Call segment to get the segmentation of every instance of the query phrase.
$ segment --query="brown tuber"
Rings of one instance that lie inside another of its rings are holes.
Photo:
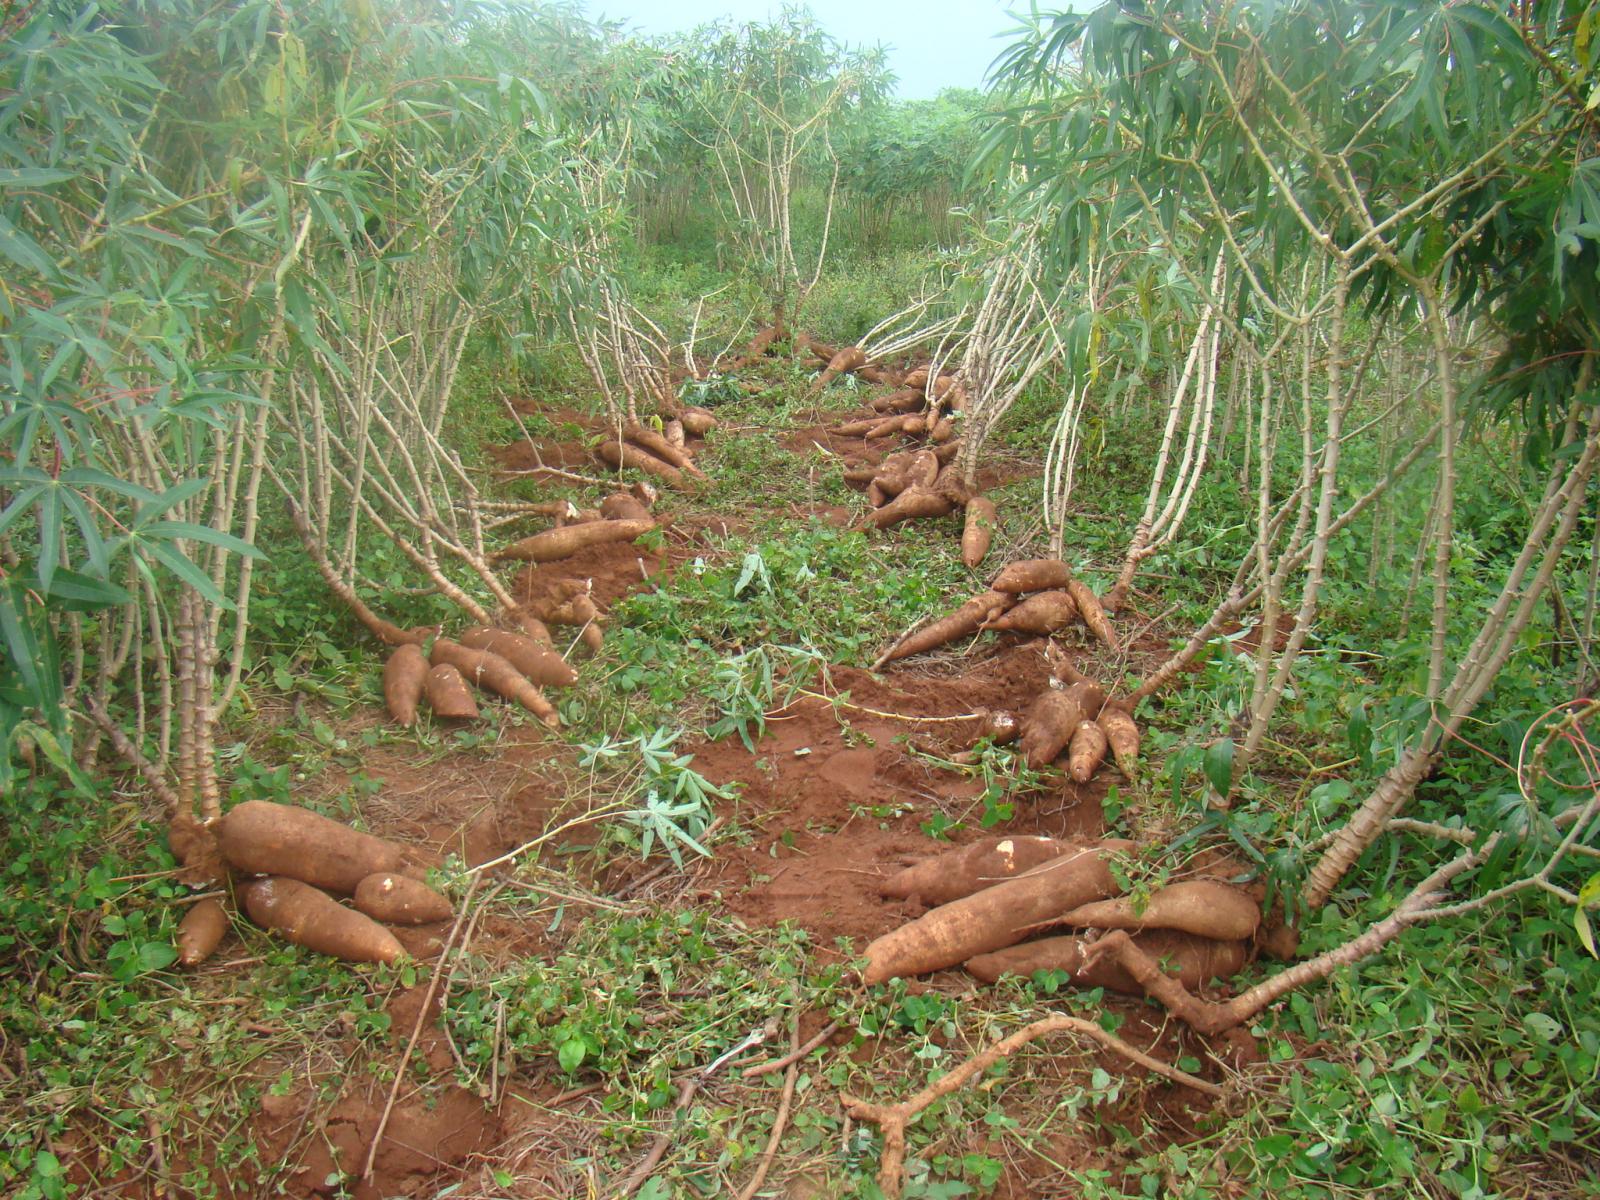
[[[993,983],[1006,974],[1028,976],[1040,970],[1065,972],[1076,986],[1088,988],[1097,987],[1140,996],[1145,992],[1122,965],[1109,957],[1084,966],[1085,951],[1090,939],[1080,936],[1061,936],[1037,940],[969,958],[965,968],[982,982]],[[1229,978],[1243,968],[1247,955],[1242,941],[1219,941],[1171,930],[1153,930],[1134,936],[1135,945],[1166,965],[1186,989],[1195,989],[1215,978]]]
[[[533,638],[507,631],[478,626],[465,630],[458,639],[464,647],[490,651],[507,660],[531,682],[540,687],[570,687],[578,680],[577,672],[552,649],[538,643]]]
[[[1069,593],[1063,590],[1050,590],[1029,595],[995,621],[985,627],[994,631],[1046,636],[1059,631],[1078,618],[1078,610]]]
[[[1109,703],[1100,713],[1097,720],[1107,739],[1112,753],[1119,769],[1131,783],[1137,777],[1140,734],[1138,726],[1133,717],[1122,708]]]
[[[1068,771],[1071,778],[1077,783],[1088,783],[1104,760],[1108,743],[1105,733],[1094,720],[1083,720],[1078,725],[1072,736],[1068,749]]]
[[[472,683],[520,704],[550,727],[557,727],[560,722],[556,711],[539,689],[509,662],[498,655],[486,650],[468,648],[440,637],[432,645],[430,656],[435,665],[443,663],[455,667]]]
[[[1088,904],[1063,914],[1062,924],[1101,929],[1171,929],[1218,940],[1240,940],[1252,937],[1262,922],[1258,904],[1242,891],[1218,880],[1199,879],[1171,883],[1152,892],[1141,907],[1129,895]]]
[[[905,899],[916,898],[928,905],[942,905],[973,894],[1002,881],[1013,878],[1045,862],[1082,847],[1078,844],[1035,835],[1009,835],[985,839],[960,848],[935,855],[900,871],[883,882],[878,890],[884,897]]]
[[[990,591],[974,597],[948,615],[906,636],[887,651],[874,663],[874,669],[893,661],[940,647],[955,639],[975,633],[983,622],[998,610],[1002,611],[1012,598],[1002,593]]]
[[[502,549],[492,556],[496,561],[511,560],[546,562],[563,559],[591,546],[634,540],[655,527],[654,519],[598,520],[581,524],[571,524],[539,533]]]
[[[991,586],[994,590],[1016,594],[1065,588],[1073,577],[1069,568],[1057,559],[1033,559],[1015,562],[1004,568],[996,577]]]
[[[601,502],[599,510],[603,518],[611,520],[630,520],[653,521],[651,510],[629,492],[623,492],[608,496]]]
[[[1103,644],[1112,649],[1117,649],[1117,640],[1097,596],[1087,585],[1073,578],[1065,585],[1077,607],[1086,626]]]
[[[596,452],[603,462],[614,468],[631,467],[655,476],[676,487],[684,487],[684,475],[678,468],[639,447],[614,440],[606,440],[599,445]]]
[[[363,877],[380,871],[398,871],[403,863],[399,846],[300,807],[252,799],[235,806],[217,823],[217,842],[225,861],[244,874],[285,875],[335,892],[351,893]]]
[[[387,661],[383,674],[383,690],[387,709],[391,717],[402,724],[409,725],[415,723],[428,672],[428,663],[419,646],[413,643],[407,643],[397,648]]]
[[[1064,689],[1049,688],[1039,696],[1023,717],[1020,746],[1028,766],[1036,770],[1047,766],[1067,747],[1081,722],[1094,719],[1105,702],[1103,690],[1091,683],[1075,683]]]
[[[966,504],[965,523],[961,542],[963,563],[970,569],[976,568],[988,553],[998,521],[997,509],[993,502],[983,497],[975,497]]]
[[[452,665],[441,664],[433,667],[426,676],[426,688],[429,704],[436,718],[444,720],[476,720],[481,714],[471,689],[461,671]]]
[[[229,918],[221,903],[215,898],[208,897],[195,903],[179,924],[176,935],[176,944],[179,954],[178,962],[185,967],[198,965],[210,957],[229,928]]]
[[[394,935],[369,917],[346,908],[325,893],[293,878],[272,877],[246,885],[240,889],[248,915],[256,924],[308,949],[349,961],[391,963],[404,955],[404,949]]]
[[[454,914],[450,902],[442,895],[419,880],[392,872],[372,874],[359,882],[353,897],[353,904],[357,910],[376,920],[392,924],[417,925],[447,920]]]

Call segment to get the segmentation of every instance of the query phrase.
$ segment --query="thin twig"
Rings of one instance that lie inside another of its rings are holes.
[[[804,1054],[799,1042],[799,1012],[794,1015],[791,1030],[791,1052],[786,1056],[788,1068],[781,1099],[768,1142],[755,1173],[750,1181],[739,1194],[736,1200],[752,1200],[764,1183],[785,1130],[794,1096],[798,1075],[799,1063]],[[815,1040],[807,1045],[815,1045]]]
[[[759,1077],[782,1069],[800,1061],[821,1045],[839,1029],[839,1021],[832,1021],[805,1043],[791,1049],[789,1053],[780,1058],[744,1069],[743,1077],[747,1079]]]

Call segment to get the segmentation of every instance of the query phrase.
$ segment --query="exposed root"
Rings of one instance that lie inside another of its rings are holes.
[[[961,1064],[909,1099],[893,1105],[878,1105],[847,1095],[840,1097],[849,1116],[879,1125],[884,1137],[878,1183],[886,1200],[898,1200],[902,1193],[907,1128],[915,1117],[939,1099],[954,1092],[997,1062],[1041,1036],[1066,1031],[1078,1033],[1166,1078],[1214,1097],[1222,1096],[1222,1089],[1143,1053],[1093,1022],[1069,1016],[1052,1016],[1027,1025]]]

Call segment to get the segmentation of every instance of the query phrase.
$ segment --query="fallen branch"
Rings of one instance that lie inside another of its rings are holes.
[[[787,1063],[788,1069],[779,1106],[767,1145],[751,1180],[739,1194],[737,1200],[752,1200],[764,1183],[785,1130],[793,1100],[798,1076],[798,1065],[809,1047],[814,1048],[820,1039],[813,1039],[803,1047],[799,1045],[799,1013],[795,1014],[791,1030],[791,1052],[781,1061]],[[834,1022],[824,1031],[825,1035],[837,1027]],[[758,1072],[766,1070],[764,1066],[750,1069]],[[746,1078],[750,1077],[751,1071],[746,1071]]]
[[[780,1058],[747,1068],[743,1073],[743,1077],[747,1079],[759,1077],[782,1069],[800,1061],[821,1045],[839,1029],[838,1021],[832,1021],[808,1041],[791,1049],[789,1053]]]
[[[1093,1022],[1069,1016],[1053,1016],[1029,1024],[971,1058],[907,1100],[893,1105],[878,1105],[847,1095],[840,1097],[849,1116],[878,1125],[885,1136],[877,1184],[886,1200],[898,1200],[902,1193],[907,1128],[913,1119],[936,1101],[952,1093],[1003,1058],[1040,1037],[1067,1030],[1078,1033],[1168,1079],[1215,1097],[1222,1096],[1222,1088],[1159,1061],[1140,1051]]]

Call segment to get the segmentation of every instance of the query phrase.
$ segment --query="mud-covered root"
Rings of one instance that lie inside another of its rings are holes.
[[[604,520],[596,513],[596,520],[547,530],[503,548],[491,557],[496,561],[513,560],[543,563],[560,560],[592,546],[634,540],[656,527],[652,518],[629,520]]]
[[[1000,571],[990,586],[995,590],[1013,594],[1022,594],[1039,591],[1065,589],[1074,576],[1064,562],[1054,559],[1032,559],[1013,562]]]
[[[407,643],[397,648],[391,655],[385,665],[382,683],[386,706],[391,718],[404,725],[414,724],[417,719],[419,703],[422,697],[429,668],[426,658],[417,644]]]
[[[1069,744],[1080,723],[1094,719],[1105,704],[1104,692],[1093,683],[1075,683],[1064,689],[1047,688],[1023,716],[1020,748],[1029,767],[1037,770],[1048,766]]]
[[[1023,873],[1064,854],[1082,848],[1081,844],[1034,835],[1008,835],[986,839],[929,857],[890,876],[879,885],[879,894],[889,898],[908,899],[915,898],[928,905],[941,905],[968,896]]]
[[[1095,721],[1087,720],[1080,721],[1074,732],[1068,747],[1068,773],[1074,781],[1081,784],[1090,781],[1105,758],[1108,743],[1105,733]]]
[[[1120,771],[1129,782],[1135,782],[1138,776],[1141,735],[1138,725],[1132,716],[1116,703],[1108,703],[1101,711],[1097,720],[1107,739],[1110,750]]]
[[[1074,601],[1085,624],[1093,635],[1107,647],[1113,649],[1118,648],[1118,641],[1098,598],[1090,588],[1079,580],[1073,579],[1066,584],[1066,589]]]
[[[988,740],[995,745],[1007,745],[1015,741],[1020,733],[1020,722],[1017,716],[1010,711],[999,710],[984,713],[979,736]]]
[[[435,639],[429,655],[435,665],[446,664],[457,668],[469,681],[506,699],[517,702],[547,725],[555,728],[560,723],[558,714],[540,690],[509,662],[491,651],[468,648],[444,638]]]
[[[1158,889],[1142,900],[1126,896],[1086,904],[1062,915],[1061,924],[1082,928],[1141,930],[1169,929],[1221,941],[1241,941],[1254,937],[1261,923],[1261,907],[1244,891],[1217,880],[1199,879],[1175,882]]]
[[[953,511],[956,505],[949,497],[935,490],[919,487],[910,487],[868,516],[868,524],[877,529],[884,529],[905,521],[914,519],[943,517]]]
[[[576,671],[552,649],[527,636],[507,631],[479,626],[466,629],[459,637],[460,643],[467,648],[486,650],[505,658],[537,687],[569,687],[576,683],[578,676]]]
[[[194,903],[178,926],[175,938],[179,964],[185,966],[196,966],[207,960],[213,953],[230,926],[228,915],[219,900],[213,897],[208,897]]]
[[[840,374],[856,370],[866,364],[866,353],[858,346],[850,346],[836,350],[828,360],[827,365],[812,386],[812,393],[820,392]],[[813,343],[812,349],[819,352],[824,348],[822,343]]]
[[[993,502],[984,497],[973,497],[966,505],[964,527],[961,542],[963,563],[970,569],[976,569],[988,554],[998,522],[998,512]]]
[[[920,410],[926,401],[919,389],[903,388],[894,392],[888,393],[872,401],[870,406],[878,413],[904,413]]]
[[[426,678],[426,692],[430,708],[437,719],[457,721],[477,720],[481,714],[471,688],[462,672],[451,664],[438,664],[431,668]]]
[[[1107,841],[1096,846],[1071,850],[1017,876],[941,906],[867,945],[863,982],[869,986],[897,977],[910,977],[958,965],[975,956],[1013,945],[1034,929],[1051,922],[1063,912],[1094,900],[1114,895],[1120,890],[1108,864],[1113,855],[1132,849],[1131,843]]]
[[[624,432],[626,440],[645,452],[670,465],[697,477],[704,478],[704,474],[694,463],[692,457],[686,449],[675,445],[664,435],[639,425],[629,425]]]
[[[974,597],[946,616],[905,636],[876,660],[872,669],[878,669],[887,663],[940,647],[954,640],[976,633],[983,622],[1005,610],[1013,598],[1003,593],[989,591]]]
[[[652,510],[630,492],[621,492],[605,497],[601,502],[599,511],[602,517],[609,520],[630,520],[653,521]]]
[[[257,925],[303,947],[347,961],[392,963],[404,955],[404,949],[392,933],[364,914],[345,908],[324,892],[290,877],[271,877],[245,885],[240,890],[247,914]]]
[[[1045,636],[1058,632],[1077,620],[1079,615],[1076,604],[1066,590],[1052,590],[1032,594],[1023,599],[994,622],[985,627],[993,631]]]
[[[372,918],[388,924],[417,925],[447,920],[454,914],[449,900],[419,880],[393,872],[383,872],[371,875],[361,880],[353,895],[354,908]]]
[[[1027,977],[1038,971],[1063,971],[1072,985],[1083,988],[1101,987],[1126,994],[1141,995],[1145,990],[1135,976],[1115,958],[1090,954],[1095,938],[1079,935],[1041,938],[969,959],[965,965],[968,972],[983,983],[993,983],[1008,974]],[[1140,950],[1161,965],[1166,974],[1188,989],[1200,988],[1214,979],[1227,979],[1242,969],[1249,955],[1244,940],[1217,940],[1168,929],[1156,929],[1137,934],[1134,939]]]
[[[678,418],[688,434],[703,438],[716,428],[718,423],[717,418],[707,409],[696,407],[687,407]]]
[[[242,874],[285,875],[319,887],[347,894],[353,892],[362,878],[381,871],[398,871],[404,865],[399,845],[353,829],[341,823],[300,807],[253,799],[234,806],[216,824],[216,841],[225,861]]]
[[[611,439],[601,442],[595,451],[603,463],[617,469],[630,467],[654,476],[675,487],[685,487],[685,477],[681,470],[653,454],[636,446]]]

